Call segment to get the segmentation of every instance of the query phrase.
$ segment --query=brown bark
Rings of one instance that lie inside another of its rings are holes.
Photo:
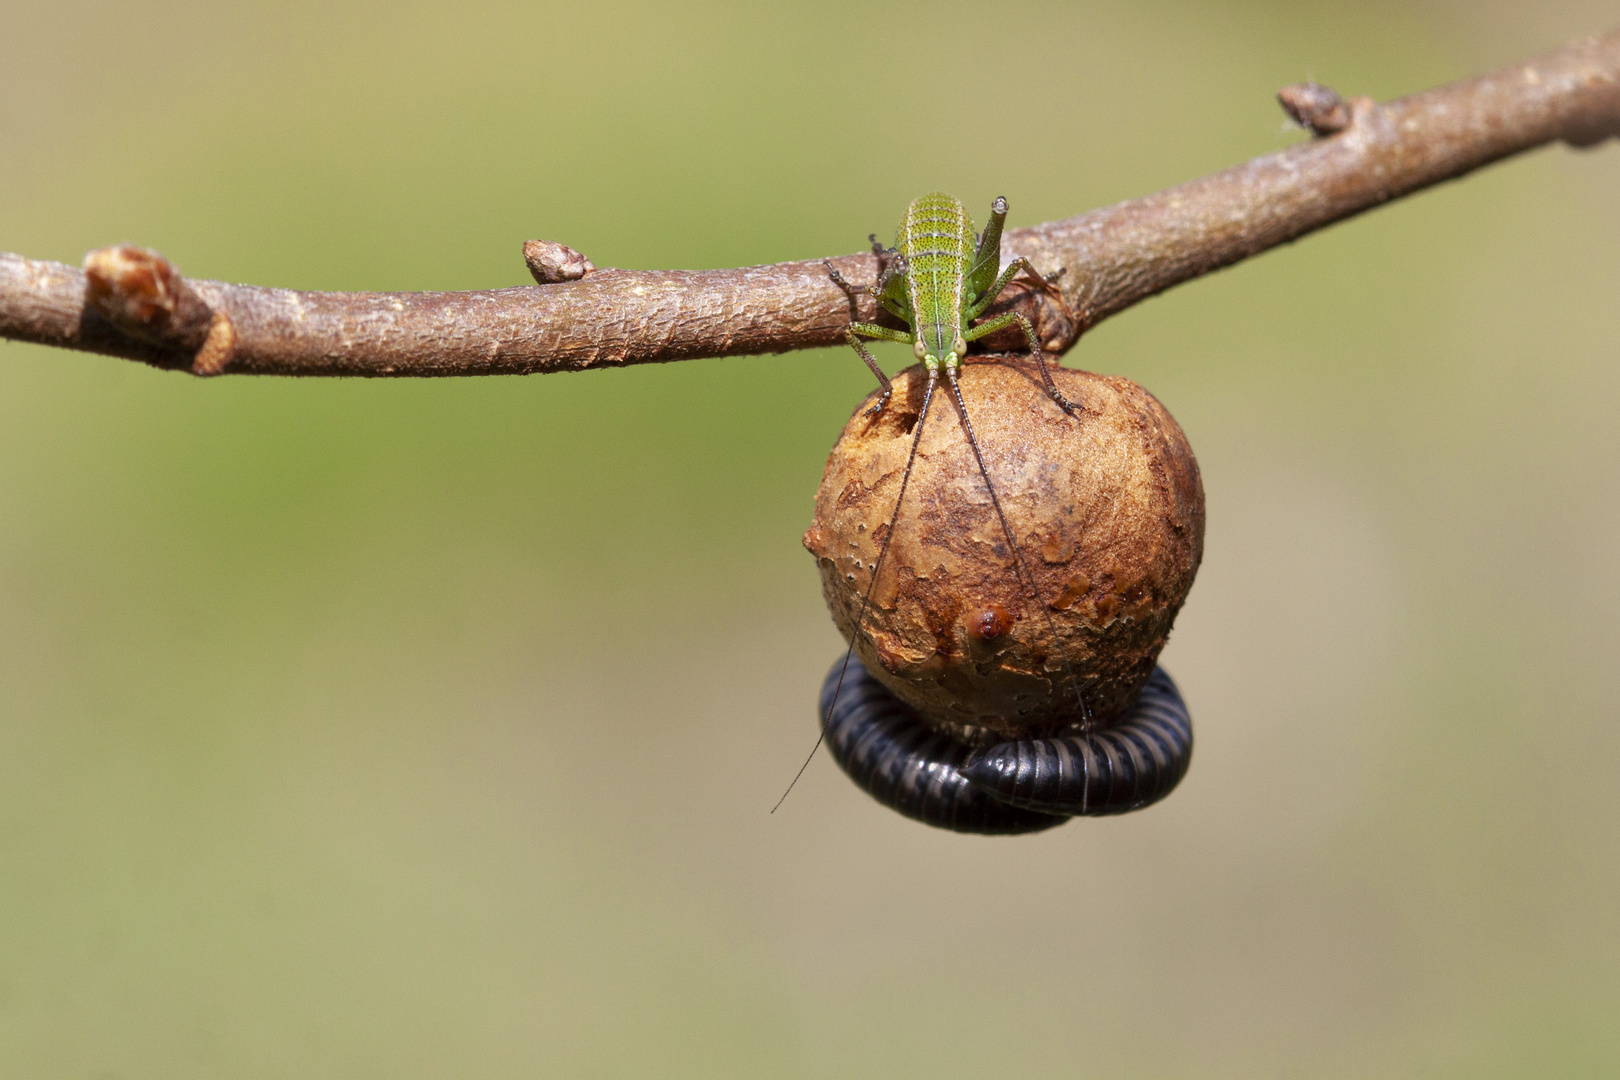
[[[545,372],[827,346],[839,343],[850,317],[877,317],[869,297],[856,306],[830,280],[820,260],[716,271],[582,270],[590,262],[558,244],[527,249],[535,274],[556,283],[489,291],[421,293],[321,293],[180,279],[160,256],[141,273],[91,278],[76,268],[0,253],[0,336],[117,356],[201,374],[424,376]],[[1620,133],[1620,31],[1575,42],[1528,62],[1381,105],[1362,97],[1339,103],[1306,88],[1285,89],[1285,101],[1320,137],[1157,194],[1006,235],[1003,250],[1026,255],[1043,271],[1066,270],[1059,283],[1068,311],[1051,296],[1014,288],[1005,303],[1023,305],[1054,352],[1068,349],[1085,329],[1152,295],[1403,195],[1554,140],[1585,147]],[[865,252],[832,260],[844,275],[857,283],[873,280],[877,258]],[[106,249],[87,258],[92,274],[115,253],[141,249]]]

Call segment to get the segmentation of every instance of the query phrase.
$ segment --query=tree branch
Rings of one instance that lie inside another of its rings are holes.
[[[851,317],[885,322],[869,297],[855,303],[831,281],[821,260],[717,271],[596,270],[582,255],[558,244],[530,241],[524,254],[540,286],[481,291],[420,293],[321,293],[182,279],[161,256],[135,248],[102,249],[87,256],[85,270],[0,252],[0,336],[123,357],[200,374],[423,376],[545,372],[827,346],[839,343]],[[1388,201],[1554,140],[1585,147],[1620,134],[1620,31],[1575,42],[1525,63],[1381,105],[1308,84],[1283,89],[1283,105],[1318,138],[1160,193],[1040,226],[1008,232],[1003,251],[1026,255],[1044,272],[1064,268],[1059,297],[1016,285],[994,311],[1017,305],[1034,320],[1044,344],[1061,353],[1086,329],[1152,295]],[[877,258],[868,252],[832,260],[845,277],[860,283],[876,277]]]

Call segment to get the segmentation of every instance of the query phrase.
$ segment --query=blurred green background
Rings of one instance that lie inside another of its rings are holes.
[[[1132,310],[1086,338],[1066,363],[1138,379],[1177,415],[1199,454],[1210,507],[1205,564],[1164,659],[1194,706],[1199,754],[1181,790],[1151,812],[995,841],[937,833],[877,807],[820,755],[780,814],[766,814],[813,742],[818,681],[841,648],[800,538],[830,443],[872,380],[847,349],[558,376],[450,381],[197,380],[112,359],[0,344],[0,1075],[40,1077],[1138,1077],[1611,1075],[1620,1068],[1620,619],[1620,363],[1620,147],[1552,149],[1399,203]],[[1617,21],[1600,2],[1078,5],[532,5],[88,3],[8,3],[0,46],[0,249],[77,264],[86,249],[126,240],[161,249],[191,276],[313,289],[452,289],[527,284],[521,241],[557,238],[611,267],[720,267],[854,251],[925,189],[952,190],[981,212],[1000,193],[1023,225],[1145,193],[1293,142],[1270,95],[1298,78],[1389,98],[1507,63]]]

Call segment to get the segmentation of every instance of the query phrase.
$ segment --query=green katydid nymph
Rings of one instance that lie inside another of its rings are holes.
[[[1072,417],[1077,407],[1060,393],[1051,377],[1030,321],[1020,313],[1010,312],[973,325],[1019,272],[1026,274],[1043,290],[1051,287],[1023,255],[1000,270],[1000,241],[1009,204],[1002,196],[993,201],[991,218],[976,244],[972,223],[959,199],[937,192],[913,200],[900,224],[894,249],[883,249],[873,237],[874,250],[884,265],[875,286],[853,286],[828,262],[830,278],[849,294],[868,293],[886,310],[912,327],[910,332],[854,321],[846,331],[846,339],[882,384],[883,392],[870,411],[879,413],[891,395],[891,383],[860,339],[893,341],[912,345],[914,354],[934,377],[943,366],[952,382],[971,342],[1015,324],[1022,329],[1042,376],[1047,393]]]

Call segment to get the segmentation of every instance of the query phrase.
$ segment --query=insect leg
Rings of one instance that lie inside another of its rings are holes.
[[[1043,381],[1047,394],[1071,416],[1078,416],[1079,406],[1065,397],[1057,388],[1029,320],[1019,312],[1009,312],[972,327],[963,333],[964,340],[973,341],[1011,325],[1019,325],[1023,330]]]
[[[993,202],[991,216],[983,232],[976,240],[974,261],[967,277],[971,296],[982,296],[995,279],[1000,257],[1000,240],[1008,209],[1006,198],[998,196]],[[990,295],[1000,291],[999,286]]]
[[[874,285],[856,285],[850,282],[827,260],[822,260],[831,280],[853,298],[858,295],[870,295],[884,302],[885,294],[894,278],[907,274],[908,266],[907,259],[894,248],[884,248],[872,233],[873,253],[878,257],[880,264],[879,275]]]
[[[1058,292],[1055,285],[1036,271],[1025,255],[1013,259],[988,288],[977,294],[975,299],[967,307],[964,312],[964,319],[977,318],[1000,294],[1018,273],[1025,273],[1034,280],[1039,287],[1050,293]]]
[[[1012,551],[1015,563],[1047,625],[1054,647],[1062,658],[1066,674],[1077,699],[1083,725],[1090,726],[1090,717],[1078,680],[1060,639],[1048,608],[1040,594],[1036,582],[1023,557],[990,477],[961,393],[955,365],[948,365],[946,369],[950,387],[974,456],[989,493],[1003,532]]]
[[[879,295],[877,287],[868,285],[855,285],[847,280],[837,269],[832,266],[830,260],[823,260],[824,264],[833,283],[842,289],[852,298],[860,294]]]
[[[905,295],[902,289],[897,295],[891,295],[891,288],[896,278],[903,278],[909,271],[909,263],[905,256],[889,248],[878,279],[872,289],[873,294],[878,298],[880,303],[892,311],[896,310],[892,302]]]
[[[891,341],[907,344],[913,343],[913,336],[909,333],[871,324],[857,322],[850,324],[845,333],[846,340],[855,350],[879,381],[883,389],[878,401],[867,410],[868,415],[877,415],[884,407],[892,395],[892,383],[879,366],[874,356],[865,348],[859,339],[863,336],[871,339]]]
[[[803,773],[827,734],[864,620],[864,616],[877,583],[889,548],[909,481],[938,378],[937,370],[930,367],[920,415],[916,423],[911,446],[894,507],[878,556],[873,565],[872,576],[863,595],[851,633],[851,640],[835,683],[823,718],[822,731],[815,746],[781,798],[771,812],[779,808]]]

